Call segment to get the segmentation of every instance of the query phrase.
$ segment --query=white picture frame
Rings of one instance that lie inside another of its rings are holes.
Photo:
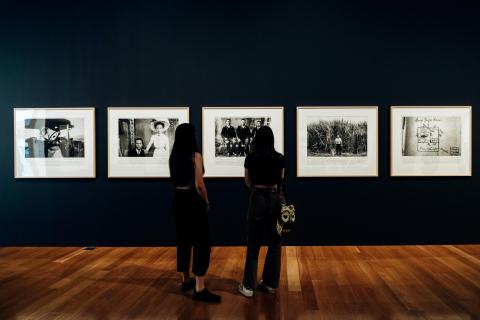
[[[14,108],[14,178],[96,178],[96,167],[95,160],[96,156],[95,137],[95,109],[91,107],[68,108],[62,107],[54,108]]]
[[[253,139],[256,124],[261,125],[269,125],[274,133],[275,148],[279,153],[284,153],[284,108],[281,106],[258,107],[254,106],[241,106],[237,107],[202,107],[202,151],[205,168],[205,177],[220,178],[232,178],[244,176],[244,164],[245,156],[252,144],[242,147],[241,139],[237,138],[240,147],[229,147],[227,143],[222,142],[221,132],[227,118],[231,120],[231,126],[237,129],[241,124],[241,119],[245,119],[246,123],[245,126],[249,129]]]
[[[297,163],[296,167],[297,177],[378,177],[378,106],[297,106]]]
[[[472,106],[392,106],[390,110],[391,126],[391,149],[390,153],[391,161],[391,176],[472,176]]]
[[[190,122],[189,107],[108,107],[108,178],[170,178],[168,159],[173,145],[176,127],[181,124]]]

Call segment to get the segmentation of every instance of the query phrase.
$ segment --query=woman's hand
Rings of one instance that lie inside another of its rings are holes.
[[[252,188],[252,182],[249,171],[250,170],[246,169],[244,171],[244,177],[246,186],[250,189]]]
[[[205,186],[203,178],[203,162],[202,157],[200,153],[195,153],[194,164],[195,164],[194,168],[195,172],[195,186],[197,191],[202,199],[207,205],[208,207],[209,203],[208,196],[206,187]]]

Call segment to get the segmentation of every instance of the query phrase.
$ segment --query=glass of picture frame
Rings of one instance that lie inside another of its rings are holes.
[[[471,106],[391,106],[391,176],[472,176],[472,125]]]
[[[297,111],[297,177],[378,177],[378,106],[298,106]]]
[[[108,178],[170,178],[169,165],[169,157],[174,142],[175,132],[178,125],[189,122],[189,107],[109,107],[108,112]]]
[[[254,149],[255,141],[255,134],[257,129],[262,126],[270,126],[274,134],[275,147],[278,152],[283,153],[284,147],[284,133],[283,110],[283,106],[260,107],[247,106],[243,107],[202,107],[202,149],[205,168],[205,177],[244,177],[244,164],[245,156]]]
[[[15,178],[95,178],[96,174],[95,157],[95,109],[90,107],[71,108],[58,107],[54,108],[14,108],[14,166]]]

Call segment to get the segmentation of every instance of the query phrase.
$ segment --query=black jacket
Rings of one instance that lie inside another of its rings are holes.
[[[250,134],[250,130],[246,125],[245,127],[239,126],[237,128],[237,135],[240,140],[240,141],[244,141],[248,138],[250,138],[251,132]]]
[[[130,149],[128,152],[128,157],[145,157],[145,153],[143,149],[142,149],[140,153],[138,155],[136,149]]]
[[[226,138],[230,139],[232,138],[236,138],[236,134],[235,130],[233,126],[227,127],[228,126],[224,126],[222,129],[221,134],[222,138]]]

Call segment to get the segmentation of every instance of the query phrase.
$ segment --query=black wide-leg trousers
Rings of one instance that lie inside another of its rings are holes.
[[[182,272],[189,272],[190,268],[190,264],[193,248],[193,256],[192,271],[195,276],[205,276],[209,266],[211,246],[208,217],[207,206],[203,199],[200,196],[195,188],[191,189],[177,189],[174,196],[173,207],[176,220],[177,244],[177,271]]]

